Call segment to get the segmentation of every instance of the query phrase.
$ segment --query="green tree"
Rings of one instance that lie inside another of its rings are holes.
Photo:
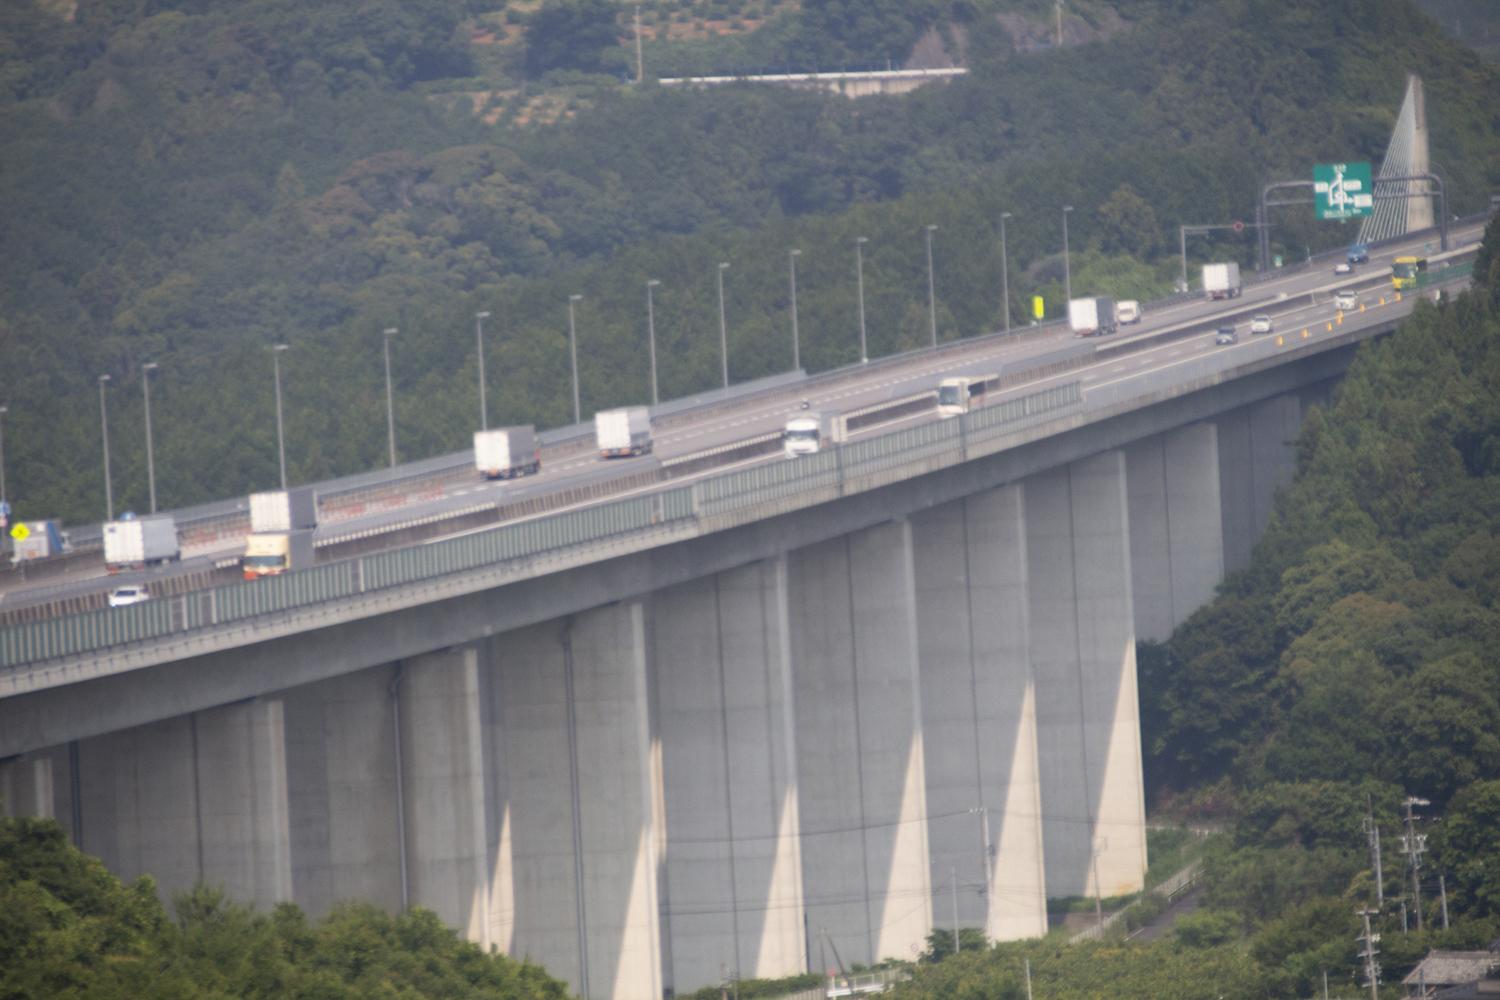
[[[603,53],[618,44],[617,8],[607,0],[546,0],[527,20],[525,65],[528,75],[536,77],[555,69],[577,69],[596,72],[603,70]]]

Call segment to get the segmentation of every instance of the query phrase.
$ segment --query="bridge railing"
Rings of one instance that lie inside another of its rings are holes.
[[[0,668],[11,668],[240,621],[568,549],[592,545],[666,525],[792,501],[813,503],[911,473],[913,462],[950,463],[962,461],[970,444],[1012,433],[1082,404],[1081,384],[1074,382],[1007,400],[956,419],[928,422],[830,449],[792,461],[770,462],[678,487],[488,528],[460,537],[378,553],[251,581],[242,581],[131,606],[91,611],[0,628]]]

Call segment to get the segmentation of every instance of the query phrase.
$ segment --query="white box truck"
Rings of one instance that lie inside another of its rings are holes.
[[[1113,333],[1117,330],[1117,324],[1114,299],[1107,297],[1084,297],[1070,300],[1068,306],[1069,324],[1074,334],[1081,337],[1098,336]]]
[[[601,456],[606,458],[632,456],[650,453],[653,448],[649,408],[645,407],[629,407],[597,412],[595,419],[597,445]]]
[[[316,498],[312,487],[305,486],[287,490],[252,493],[249,497],[251,532],[280,532],[317,527]]]
[[[789,459],[817,453],[825,447],[844,442],[846,438],[845,424],[838,413],[811,411],[794,415],[788,418],[784,426],[783,439],[784,456]]]
[[[541,465],[533,425],[523,425],[474,432],[473,438],[475,467],[480,476],[490,480],[504,479],[537,473]]]
[[[290,570],[300,569],[312,566],[315,560],[314,539],[314,530],[309,528],[286,531],[258,533],[247,536],[246,550],[242,560],[243,578],[252,581],[263,576],[279,575]]]
[[[137,569],[180,559],[180,550],[174,519],[169,515],[155,515],[147,517],[124,519],[106,523],[103,528],[104,560],[110,573],[125,569]]]
[[[1235,298],[1241,295],[1241,282],[1239,266],[1236,262],[1205,263],[1202,270],[1203,289],[1207,298],[1214,300]]]

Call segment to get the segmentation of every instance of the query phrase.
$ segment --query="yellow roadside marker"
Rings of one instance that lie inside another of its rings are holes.
[[[1400,291],[1396,291],[1394,294],[1394,301],[1400,302],[1402,298]]]
[[[1308,329],[1304,328],[1302,331],[1301,335],[1303,339],[1308,339],[1310,335]]]
[[[1383,295],[1379,299],[1379,304],[1383,306],[1387,303]]]
[[[1333,328],[1333,324],[1331,321],[1326,324],[1326,331],[1331,332]]]
[[[1277,346],[1284,346],[1284,336],[1278,334],[1276,341]]]
[[[1360,312],[1364,312],[1366,307],[1364,303],[1360,303],[1359,310]]]
[[[1341,311],[1337,313],[1335,322],[1339,325],[1343,324],[1342,323],[1344,313]]]

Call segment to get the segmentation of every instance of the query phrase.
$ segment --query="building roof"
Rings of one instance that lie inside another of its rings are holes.
[[[1473,983],[1485,978],[1493,966],[1500,965],[1500,955],[1488,950],[1478,951],[1445,951],[1433,950],[1402,980],[1405,985],[1415,986],[1424,981],[1428,988]]]

